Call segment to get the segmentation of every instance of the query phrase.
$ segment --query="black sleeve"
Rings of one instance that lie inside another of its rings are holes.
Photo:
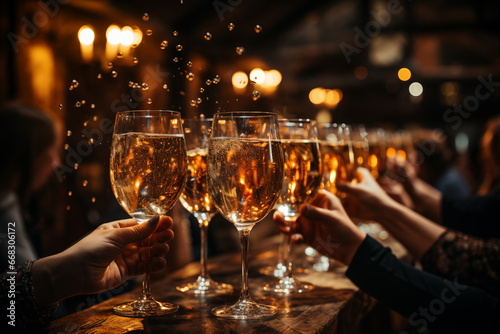
[[[486,239],[491,238],[500,238],[500,189],[485,196],[476,196],[460,199],[450,196],[443,195],[441,207],[442,209],[442,219],[443,225],[451,229],[459,231],[466,234]]]
[[[495,320],[500,314],[500,308],[498,298],[488,294],[483,290],[460,284],[456,280],[449,280],[419,270],[397,259],[391,252],[389,248],[384,248],[368,235],[357,251],[346,273],[347,277],[363,291],[409,319],[409,324],[420,333],[426,328],[430,328],[445,332],[486,332],[494,328],[500,328],[499,323]]]

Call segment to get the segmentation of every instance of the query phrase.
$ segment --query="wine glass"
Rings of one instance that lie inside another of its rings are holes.
[[[280,140],[279,126],[276,114],[263,112],[225,112],[216,114],[214,118],[211,137],[209,141],[208,158],[208,190],[218,211],[228,220],[233,223],[239,232],[242,250],[242,286],[239,300],[234,305],[216,307],[211,311],[215,316],[234,319],[256,319],[272,316],[277,313],[277,307],[254,302],[249,294],[248,279],[248,257],[249,237],[251,229],[272,210],[281,192],[283,179],[283,152]]]
[[[386,169],[386,151],[387,147],[385,131],[381,128],[368,129],[369,154],[368,161],[368,165],[370,172],[375,179],[377,179],[385,173]]]
[[[318,136],[318,130],[316,120],[302,119],[291,120],[283,119],[279,121],[284,157],[284,175],[282,191],[276,209],[281,212],[287,222],[294,222],[301,206],[312,198],[321,184],[322,177],[321,170],[321,163]],[[264,290],[280,293],[300,293],[313,289],[313,284],[302,282],[293,276],[293,266],[290,254],[291,248],[290,235],[284,235],[284,243],[281,249],[283,253],[283,262],[281,268],[285,269],[282,277],[264,286]]]
[[[110,177],[114,194],[118,201],[128,214],[141,224],[154,217],[166,214],[172,207],[181,193],[186,179],[186,150],[181,121],[180,113],[172,111],[146,110],[144,111],[125,111],[117,113],[111,149],[110,168]],[[156,301],[151,295],[149,283],[151,237],[142,242],[142,249],[140,253],[143,258],[145,269],[145,278],[143,282],[141,294],[137,300],[115,306],[112,311],[119,316],[139,317],[156,316],[171,313],[178,310],[178,306],[171,303]]]
[[[361,167],[368,168],[369,152],[369,148],[368,133],[364,125],[357,125],[355,126],[351,126],[351,139],[353,152],[356,168]]]
[[[342,199],[346,197],[345,193],[338,192],[336,185],[337,180],[347,182],[351,182],[356,176],[356,164],[351,139],[351,126],[344,124],[335,124],[320,124],[319,129],[320,148],[323,167],[323,184],[325,189]]]
[[[217,211],[210,196],[207,191],[207,157],[208,141],[212,128],[212,119],[201,119],[183,119],[183,127],[187,150],[187,179],[186,184],[180,198],[180,201],[186,210],[193,214],[198,221],[201,234],[201,251],[200,262],[201,272],[196,281],[178,286],[177,290],[190,294],[200,295],[209,295],[229,293],[233,291],[233,287],[229,284],[214,282],[207,273],[207,230],[210,221]]]

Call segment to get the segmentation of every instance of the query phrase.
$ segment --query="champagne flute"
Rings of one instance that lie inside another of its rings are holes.
[[[110,176],[114,195],[125,210],[131,216],[140,224],[156,216],[165,214],[171,209],[181,193],[186,179],[186,150],[181,121],[180,113],[172,111],[146,110],[144,111],[126,111],[117,113],[111,149],[110,168]],[[140,253],[143,258],[145,269],[145,278],[143,282],[141,294],[137,300],[115,306],[112,311],[119,316],[142,317],[162,315],[178,311],[178,306],[172,303],[156,301],[151,294],[149,282],[150,272],[150,256],[151,238],[147,238],[142,244],[143,249]]]
[[[212,128],[212,119],[201,119],[183,119],[183,127],[187,150],[187,179],[185,188],[181,195],[180,200],[185,209],[195,216],[199,224],[201,235],[201,251],[200,262],[201,272],[196,281],[178,286],[177,290],[190,294],[201,295],[211,295],[229,293],[233,291],[233,287],[229,284],[214,282],[207,273],[207,230],[210,221],[217,211],[210,196],[207,191],[207,155],[208,141]]]
[[[319,129],[319,134],[321,154],[323,167],[323,184],[325,189],[342,199],[346,197],[345,193],[338,192],[336,185],[337,180],[347,182],[351,182],[356,176],[356,164],[351,139],[351,126],[344,124],[320,124]]]
[[[250,297],[248,282],[248,253],[250,232],[254,225],[265,217],[273,208],[281,192],[283,179],[283,152],[280,140],[279,126],[276,114],[263,112],[225,112],[215,114],[208,152],[208,190],[218,211],[228,220],[233,223],[239,232],[242,250],[242,286],[239,300],[234,305],[216,307],[211,311],[215,316],[234,319],[257,319],[272,316],[277,313],[277,308],[273,306],[257,303]]]
[[[385,132],[382,128],[369,129],[368,132],[369,152],[368,165],[369,169],[373,177],[377,179],[385,173],[386,169],[386,145],[387,147]]]
[[[315,120],[301,119],[291,120],[283,119],[279,121],[284,157],[284,175],[282,192],[278,201],[277,210],[281,212],[287,222],[293,222],[298,214],[300,206],[312,198],[321,184],[322,177],[317,124]],[[287,294],[296,292],[301,293],[313,289],[313,284],[302,282],[293,276],[293,264],[291,258],[291,240],[289,235],[284,235],[284,242],[282,248],[285,270],[282,277],[264,286],[264,290]]]

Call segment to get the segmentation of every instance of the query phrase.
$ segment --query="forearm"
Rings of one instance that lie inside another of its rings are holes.
[[[384,206],[377,220],[381,224],[397,239],[408,249],[415,259],[420,260],[422,257],[447,229],[431,221],[410,209],[392,200]]]
[[[448,280],[419,270],[395,258],[388,248],[384,248],[377,242],[368,236],[359,248],[346,274],[360,289],[369,294],[396,311],[409,318],[409,324],[419,332],[427,327],[431,327],[448,332],[490,332],[491,327],[496,325],[495,319],[499,309],[498,299],[490,296],[482,290],[459,284],[456,279]]]
[[[405,187],[410,195],[415,205],[415,210],[422,215],[435,222],[441,223],[442,219],[441,206],[442,195],[441,192],[419,178],[416,178],[406,184]]]
[[[82,275],[78,274],[75,267],[68,263],[68,258],[61,253],[35,261],[32,268],[32,282],[34,290],[34,296],[39,305],[47,305],[80,293],[77,288],[81,286]]]

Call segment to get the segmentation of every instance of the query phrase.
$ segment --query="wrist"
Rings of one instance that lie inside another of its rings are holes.
[[[339,259],[341,262],[349,266],[356,253],[363,241],[366,237],[366,234],[358,230],[355,234],[355,238],[351,241],[347,247],[347,250],[343,259]]]

